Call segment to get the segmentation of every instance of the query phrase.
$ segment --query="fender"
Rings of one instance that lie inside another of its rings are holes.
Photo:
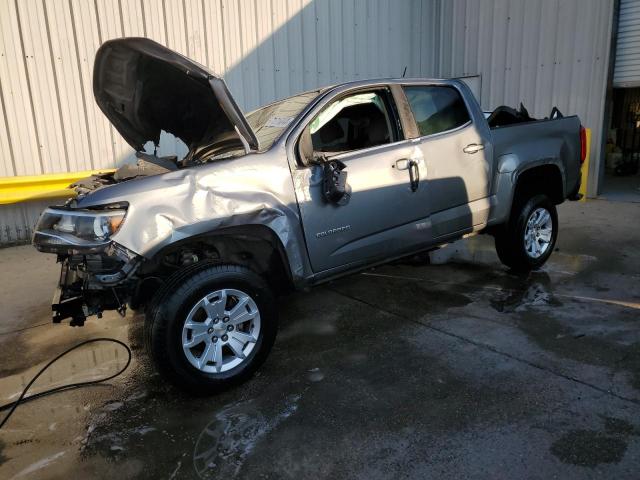
[[[561,179],[562,198],[565,198],[566,194],[565,188],[566,182],[566,176],[563,165],[559,158],[555,157],[548,157],[531,160],[524,160],[520,158],[515,154],[506,154],[499,157],[497,163],[496,177],[493,186],[492,195],[496,196],[497,200],[495,208],[492,210],[488,225],[494,225],[504,223],[509,219],[511,208],[518,182],[525,173],[541,167],[551,166],[557,169]]]

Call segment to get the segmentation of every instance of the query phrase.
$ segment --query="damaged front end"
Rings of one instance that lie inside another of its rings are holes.
[[[62,266],[61,278],[53,303],[53,322],[59,322],[70,317],[72,325],[82,325],[88,316],[101,314],[105,310],[116,310],[124,314],[126,304],[137,310],[145,305],[165,279],[181,268],[198,261],[218,261],[223,258],[234,264],[244,265],[258,272],[277,271],[278,278],[301,282],[309,273],[298,209],[287,158],[281,151],[262,151],[255,132],[265,128],[272,142],[318,93],[312,92],[277,107],[273,104],[259,114],[253,125],[248,121],[232,97],[223,80],[202,66],[146,38],[108,40],[101,46],[95,57],[93,91],[99,107],[122,136],[136,151],[137,162],[81,180],[72,185],[78,196],[63,206],[49,208],[42,214],[34,233],[33,244],[40,252],[55,253]],[[162,132],[172,135],[188,148],[185,158],[157,155]],[[288,122],[269,124],[274,115],[282,115]],[[146,153],[153,144],[154,154]]]
[[[116,310],[124,316],[126,305],[137,282],[133,278],[142,258],[112,241],[111,236],[117,232],[126,218],[126,204],[116,204],[97,209],[76,209],[68,207],[52,207],[45,210],[41,216],[34,233],[33,243],[39,251],[57,254],[58,261],[62,264],[60,280],[53,297],[52,306],[53,323],[58,323],[70,317],[72,326],[82,326],[87,317],[93,315],[100,317],[104,310]]]

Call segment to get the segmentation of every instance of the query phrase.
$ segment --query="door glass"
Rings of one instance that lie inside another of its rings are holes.
[[[347,96],[335,101],[323,110],[310,124],[310,131],[314,151],[336,153],[352,151],[389,143],[395,141],[395,134],[385,100],[382,94],[375,92],[368,92]]]
[[[469,113],[461,96],[457,89],[444,86],[405,86],[404,90],[420,132],[421,136],[431,135],[454,129],[463,125],[470,121]]]

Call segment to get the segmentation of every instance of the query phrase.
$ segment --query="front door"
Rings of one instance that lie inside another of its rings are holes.
[[[314,153],[344,162],[348,176],[347,182],[351,190],[349,201],[342,205],[327,202],[322,195],[323,174],[321,166],[311,166],[294,171],[294,181],[312,268],[316,273],[337,267],[395,256],[429,240],[431,234],[428,221],[429,210],[424,179],[418,178],[420,170],[425,168],[422,153],[412,140],[404,140],[396,120],[390,92],[383,90],[346,95],[333,101],[318,114],[310,124]]]

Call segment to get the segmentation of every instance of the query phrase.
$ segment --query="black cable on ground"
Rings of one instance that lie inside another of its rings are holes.
[[[16,401],[0,406],[0,411],[11,409],[5,417],[0,423],[0,429],[4,426],[20,404],[58,392],[85,386],[98,384],[112,379],[123,373],[130,365],[132,358],[132,354],[131,350],[126,344],[119,340],[111,338],[96,338],[79,343],[64,351],[49,362],[32,378]],[[26,397],[25,396],[29,389],[35,382],[51,365],[64,356],[74,350],[88,344],[98,342],[110,342],[115,343],[121,346],[127,351],[128,357],[127,361],[123,368],[117,372],[105,378],[69,384],[57,387]]]

